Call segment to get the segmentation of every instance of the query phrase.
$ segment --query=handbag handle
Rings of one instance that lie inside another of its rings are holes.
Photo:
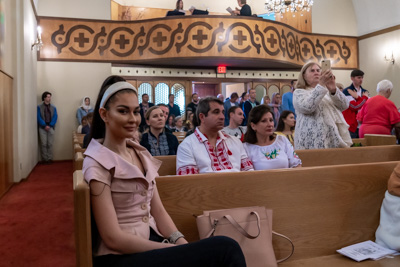
[[[281,259],[277,260],[277,263],[280,263],[285,261],[291,257],[293,255],[294,251],[294,245],[291,239],[284,235],[276,232],[274,231],[272,231],[272,233],[285,239],[289,241],[292,247],[291,253],[286,257]]]
[[[261,232],[260,227],[260,218],[257,212],[253,211],[249,213],[251,214],[250,215],[254,214],[256,216],[257,220],[257,224],[258,232],[256,236],[251,235],[244,230],[236,221],[231,215],[224,215],[223,218],[226,218],[235,228],[238,231],[244,236],[250,239],[254,239],[258,237],[259,236]],[[206,236],[207,238],[211,236],[215,231],[219,221],[217,220],[219,219],[215,219],[211,230]]]

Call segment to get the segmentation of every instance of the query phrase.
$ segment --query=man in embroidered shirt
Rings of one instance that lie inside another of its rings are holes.
[[[343,90],[343,92],[350,101],[348,109],[342,112],[347,124],[349,124],[349,130],[351,138],[359,138],[358,131],[359,126],[356,117],[358,112],[366,102],[368,99],[368,91],[361,87],[363,80],[364,72],[360,70],[356,69],[351,72],[351,76],[352,84],[348,87]]]
[[[193,134],[184,139],[182,143],[178,146],[176,169],[177,175],[182,175],[203,173],[212,172],[229,172],[253,170],[253,164],[249,159],[240,140],[232,136],[227,135],[221,131],[224,124],[224,113],[223,102],[214,97],[207,97],[200,100],[196,114],[199,124]]]
[[[244,119],[244,115],[242,109],[238,106],[234,106],[230,108],[229,107],[228,115],[230,119],[229,121],[229,125],[223,128],[223,131],[228,134],[236,137],[243,142],[244,138],[244,134],[245,134],[247,130],[247,126],[240,126],[242,123]]]

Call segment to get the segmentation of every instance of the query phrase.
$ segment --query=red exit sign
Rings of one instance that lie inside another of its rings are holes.
[[[226,66],[218,66],[217,68],[217,72],[218,74],[222,74],[226,73]]]

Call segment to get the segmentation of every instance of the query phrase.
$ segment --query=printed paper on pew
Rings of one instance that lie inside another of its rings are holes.
[[[232,15],[234,15],[234,13],[231,7],[228,7],[226,10]]]
[[[343,255],[344,255],[354,260],[359,262],[367,259],[378,260],[387,256],[397,254],[398,252],[394,250],[388,249],[372,241],[366,241],[357,244],[345,247],[336,251]]]

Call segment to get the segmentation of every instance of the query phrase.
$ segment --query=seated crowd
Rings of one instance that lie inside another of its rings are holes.
[[[301,167],[302,163],[292,145],[294,132],[295,114],[303,124],[296,131],[294,142],[304,148],[345,147],[350,134],[344,126],[342,111],[348,108],[349,102],[345,95],[336,87],[335,79],[330,70],[320,73],[320,65],[313,63],[304,66],[299,76],[300,88],[293,93],[293,105],[297,112],[279,110],[280,97],[274,97],[273,107],[267,103],[257,105],[255,99],[255,89],[249,90],[249,98],[243,102],[243,109],[235,101],[239,95],[233,93],[229,99],[228,124],[226,126],[224,102],[220,98],[209,96],[198,100],[198,96],[194,94],[191,105],[196,111],[185,115],[191,133],[180,144],[172,131],[183,130],[183,120],[170,95],[168,105],[162,104],[150,107],[150,103],[144,101],[139,106],[137,90],[120,76],[111,76],[104,81],[97,100],[82,171],[90,188],[91,206],[96,227],[93,237],[97,244],[94,250],[94,266],[246,266],[243,254],[237,242],[227,237],[213,237],[189,244],[178,229],[162,204],[155,180],[162,162],[151,156],[176,155],[176,174],[181,175],[215,172],[232,172]],[[380,95],[376,101],[387,102],[393,85],[384,83],[378,86]],[[306,134],[314,130],[313,134],[303,140],[298,140],[297,131]],[[368,117],[368,109],[361,113],[365,121]],[[391,126],[400,122],[394,115]],[[144,129],[141,137],[138,128]],[[277,123],[279,133],[274,132]],[[275,119],[276,112],[281,115]],[[180,264],[175,263],[178,256]],[[166,121],[171,121],[167,128]],[[146,125],[142,125],[144,118]]]
[[[139,106],[141,119],[138,136],[141,145],[147,149],[152,156],[177,155],[176,173],[180,175],[202,173],[206,172],[256,170],[300,167],[302,163],[294,149],[304,149],[348,147],[352,144],[351,138],[352,130],[346,122],[347,112],[354,110],[353,103],[338,87],[331,70],[322,72],[319,64],[311,62],[304,65],[297,80],[291,80],[291,91],[284,94],[274,93],[271,98],[267,95],[262,98],[261,104],[257,102],[255,89],[250,89],[240,97],[235,91],[227,99],[221,93],[216,97],[206,97],[200,100],[197,93],[192,93],[192,100],[186,107],[185,113],[182,117],[180,107],[174,103],[174,94],[169,95],[168,104],[155,105],[149,102],[148,94],[142,94],[142,102]],[[390,134],[391,129],[400,127],[400,114],[389,98],[394,84],[385,80],[378,84],[378,96],[369,99],[365,93],[358,99],[370,109],[363,108],[359,112],[357,118],[359,122],[363,122],[360,129],[361,137],[371,129],[372,133]],[[82,133],[89,133],[93,113],[89,112],[88,116],[83,116],[82,124],[87,124],[79,127]],[[85,97],[78,113],[90,109],[90,99]],[[360,70],[352,71],[352,76],[364,74]],[[352,91],[347,94],[357,99],[356,93]],[[84,143],[84,148],[89,144],[88,134]],[[300,123],[296,127],[296,116]],[[376,108],[385,106],[384,110]]]

